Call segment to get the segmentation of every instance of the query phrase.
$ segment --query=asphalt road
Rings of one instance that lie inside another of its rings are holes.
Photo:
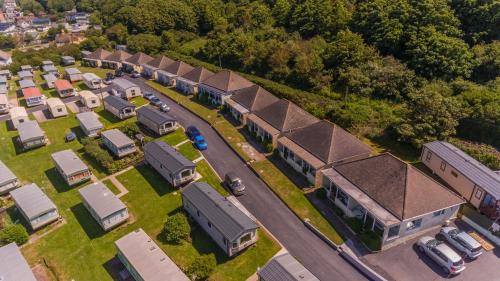
[[[224,175],[231,170],[239,175],[247,187],[246,194],[237,198],[284,246],[294,256],[321,280],[327,281],[331,280],[342,281],[369,280],[347,262],[325,243],[308,229],[304,225],[288,208],[245,164],[230,148],[208,124],[198,117],[147,85],[143,78],[131,79],[143,89],[154,93],[171,107],[170,114],[178,119],[179,123],[184,126],[195,125],[207,139],[209,147],[203,154],[219,175]]]

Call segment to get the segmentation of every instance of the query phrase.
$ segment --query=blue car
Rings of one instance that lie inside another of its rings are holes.
[[[206,150],[208,147],[208,145],[205,139],[202,135],[197,135],[199,136],[194,137],[193,143],[195,147],[199,150]]]

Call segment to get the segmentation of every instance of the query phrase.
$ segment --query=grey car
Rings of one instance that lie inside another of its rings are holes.
[[[452,249],[444,243],[432,237],[428,236],[424,236],[417,241],[417,246],[419,251],[427,254],[431,258],[438,264],[440,265],[447,274],[458,274],[464,270],[465,270],[464,262],[460,255],[459,255]]]
[[[234,173],[230,172],[226,174],[224,182],[229,187],[233,194],[238,195],[243,195],[245,192],[245,187],[242,182],[240,178]]]
[[[463,231],[458,230],[456,227],[448,226],[450,227],[444,227],[440,230],[440,234],[445,238],[448,243],[461,252],[466,254],[467,258],[474,259],[478,257],[482,254],[482,245],[476,240],[468,234]]]

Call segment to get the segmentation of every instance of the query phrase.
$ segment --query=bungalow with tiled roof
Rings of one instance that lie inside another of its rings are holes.
[[[157,81],[162,84],[170,86],[176,86],[177,77],[185,74],[189,72],[194,69],[191,65],[188,64],[181,61],[175,61],[175,62],[162,69],[157,70]]]
[[[154,59],[150,56],[141,52],[135,54],[123,61],[122,66],[126,72],[130,73],[134,71],[136,71],[140,73],[142,73],[142,65],[149,62],[153,60]]]
[[[100,48],[99,48],[82,59],[82,64],[83,66],[92,67],[101,67],[102,63],[102,59],[103,60],[111,54],[110,52],[104,49]]]
[[[322,120],[311,125],[294,130],[283,134],[278,140],[278,147],[279,155],[292,167],[298,172],[304,175],[308,180],[316,186],[320,186],[322,177],[320,171],[333,165],[369,157],[371,153],[371,149],[354,136],[335,124]]]
[[[177,77],[177,81],[176,85],[176,89],[186,94],[198,94],[198,84],[215,74],[203,67],[197,67],[183,75]]]
[[[235,91],[240,89],[249,87],[253,85],[253,83],[242,77],[235,72],[228,70],[223,70],[202,81],[199,85],[199,92],[201,96],[205,95],[209,100],[215,104],[220,105],[224,105],[226,99],[232,95]]]
[[[296,105],[289,101],[282,99],[268,106],[249,114],[247,118],[247,127],[249,131],[264,142],[271,143],[274,149],[277,145],[277,140],[280,135],[287,132],[311,125],[320,121],[318,119]]]
[[[113,69],[117,69],[122,67],[122,63],[127,59],[131,57],[132,55],[125,51],[121,50],[117,50],[112,53],[101,60],[101,67],[106,68]]]
[[[226,99],[226,105],[230,112],[233,117],[244,125],[246,124],[247,116],[252,112],[259,110],[276,102],[280,100],[263,88],[257,85],[252,85],[252,86],[245,88],[237,90],[234,93],[229,99]]]
[[[373,232],[374,236],[379,238],[382,249],[398,244],[418,235],[425,230],[442,225],[447,220],[455,218],[459,208],[464,202],[461,198],[416,168],[388,153],[379,155],[334,166],[323,171],[323,177],[322,186],[326,189],[329,200],[334,204],[348,217],[357,218],[364,229]]]
[[[160,56],[142,65],[142,72],[143,76],[154,80],[157,80],[157,72],[159,69],[163,69],[176,61],[164,56]]]

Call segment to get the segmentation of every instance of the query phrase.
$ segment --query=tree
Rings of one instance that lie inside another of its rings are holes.
[[[125,44],[127,39],[128,34],[127,29],[123,24],[119,23],[117,24],[112,26],[106,29],[105,33],[109,40],[116,42],[118,44]]]
[[[18,245],[22,245],[26,243],[29,239],[29,236],[26,230],[22,225],[18,224],[14,224],[8,226],[1,230],[0,231],[0,242],[3,244],[8,244],[14,242]]]
[[[436,140],[445,140],[449,137],[455,134],[459,119],[466,116],[457,100],[449,96],[451,90],[442,82],[435,82],[427,85],[415,93],[410,95],[407,104],[407,114],[402,123],[395,126],[400,141],[407,142],[418,148],[425,143]]]
[[[278,24],[283,26],[287,26],[291,12],[292,8],[292,4],[290,0],[276,0],[273,7],[272,8],[272,14],[276,20]]]
[[[34,0],[20,0],[19,4],[22,11],[27,12],[31,12],[37,15],[42,11],[44,11],[44,9],[42,5],[38,2]]]
[[[190,277],[194,280],[204,280],[208,279],[214,270],[217,264],[217,262],[214,254],[209,254],[207,255],[203,255],[196,258],[189,266],[187,272]]]
[[[83,41],[80,45],[83,50],[93,51],[99,48],[108,48],[109,46],[109,42],[106,37],[102,36],[88,36],[87,39]]]
[[[164,30],[173,29],[191,31],[196,31],[197,29],[196,15],[191,7],[186,2],[179,0],[140,0],[135,7],[135,11],[132,16],[133,27],[139,32],[160,34]]]
[[[163,31],[161,35],[161,42],[163,46],[163,49],[171,51],[175,51],[179,49],[180,48],[180,44],[177,39],[179,37],[171,31]]]
[[[498,27],[500,26],[499,7],[498,1],[492,0],[451,0],[450,5],[461,22],[461,28],[464,32],[466,41],[471,44],[479,42],[488,43],[492,40],[498,40],[500,37],[500,31]]]
[[[11,49],[16,47],[16,42],[14,37],[10,35],[1,35],[0,33],[0,49]]]
[[[476,81],[480,82],[484,82],[495,79],[500,76],[500,41],[494,41],[489,44],[482,44],[476,45],[471,49],[478,63],[473,71],[472,78]]]
[[[159,52],[162,47],[161,41],[160,37],[152,34],[139,34],[135,35],[130,35],[127,39],[127,46],[131,51],[136,52],[142,52],[151,54],[155,54]]]
[[[188,220],[186,214],[182,212],[179,212],[174,215],[167,218],[162,234],[165,241],[172,243],[179,244],[182,240],[187,241],[190,239],[191,227]]]
[[[47,8],[54,12],[63,12],[71,10],[75,7],[75,2],[74,4],[73,0],[48,0],[47,4]]]

